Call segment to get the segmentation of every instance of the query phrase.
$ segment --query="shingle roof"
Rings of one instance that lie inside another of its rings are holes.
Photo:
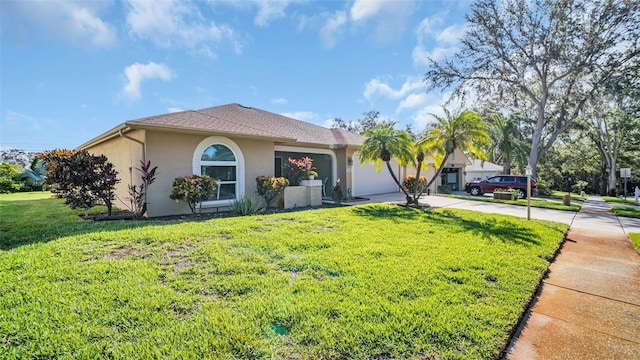
[[[360,146],[364,140],[360,135],[340,129],[329,129],[266,111],[240,105],[235,103],[193,111],[192,110],[149,117],[126,122],[126,124],[134,126],[157,126],[180,129],[198,130],[248,136],[278,138],[287,142],[293,142],[324,145],[347,145]]]

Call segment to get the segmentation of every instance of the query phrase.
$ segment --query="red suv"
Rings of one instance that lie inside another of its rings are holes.
[[[496,189],[514,189],[518,190],[518,198],[526,198],[527,184],[527,176],[511,175],[497,175],[481,181],[474,181],[467,183],[465,187],[466,191],[472,195],[482,195],[485,193],[491,193]],[[535,194],[536,184],[534,180],[531,180],[531,187],[532,195]]]

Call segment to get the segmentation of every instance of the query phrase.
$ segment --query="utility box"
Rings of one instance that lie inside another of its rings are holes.
[[[565,194],[563,198],[563,205],[568,206],[570,205],[571,201],[571,195],[569,194]]]

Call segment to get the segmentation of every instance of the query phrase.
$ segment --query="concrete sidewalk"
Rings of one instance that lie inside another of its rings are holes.
[[[543,280],[540,293],[529,313],[521,332],[506,355],[506,359],[640,359],[640,257],[630,241],[620,221],[611,211],[609,205],[599,197],[590,196],[573,221],[566,242],[551,267],[547,278]],[[640,226],[638,222],[629,222],[630,231]]]

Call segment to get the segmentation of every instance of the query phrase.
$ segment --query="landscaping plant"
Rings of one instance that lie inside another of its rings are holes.
[[[290,184],[296,186],[300,184],[300,181],[306,179],[310,176],[317,176],[316,168],[313,165],[313,159],[306,156],[299,159],[288,158],[288,162],[285,166],[288,180]]]
[[[134,219],[140,219],[146,213],[147,207],[147,192],[150,185],[155,181],[155,177],[157,166],[151,168],[150,159],[145,162],[141,160],[140,163],[140,168],[136,168],[141,174],[141,181],[140,185],[129,184],[128,188],[130,205],[130,209]]]
[[[104,155],[93,155],[84,150],[77,151],[61,150],[54,150],[40,155],[47,165],[48,175],[45,182],[50,185],[56,184],[61,196],[65,198],[65,203],[73,209],[83,208],[87,216],[88,209],[100,202],[105,205],[109,216],[112,212],[112,204],[115,197],[115,185],[120,181],[117,177],[117,171]]]
[[[191,175],[193,176],[180,177],[176,178],[173,183],[170,198],[177,201],[182,200],[186,202],[191,210],[192,214],[196,213],[197,205],[211,197],[215,192],[217,184],[217,181],[207,175]]]
[[[417,185],[416,182],[416,176],[414,175],[408,175],[403,182],[403,185],[407,192],[414,193],[424,192],[428,181],[426,176],[420,176],[420,179]]]
[[[252,196],[243,196],[234,200],[232,206],[233,212],[238,215],[244,216],[257,214],[258,213],[264,211],[264,209],[258,199]]]
[[[289,180],[283,177],[261,176],[256,177],[257,188],[256,192],[266,201],[267,208],[271,207],[272,202],[283,194],[286,187],[289,186]]]
[[[341,203],[344,198],[344,194],[341,185],[341,181],[339,177],[336,182],[336,184],[332,189],[331,197],[336,204],[341,204]]]

